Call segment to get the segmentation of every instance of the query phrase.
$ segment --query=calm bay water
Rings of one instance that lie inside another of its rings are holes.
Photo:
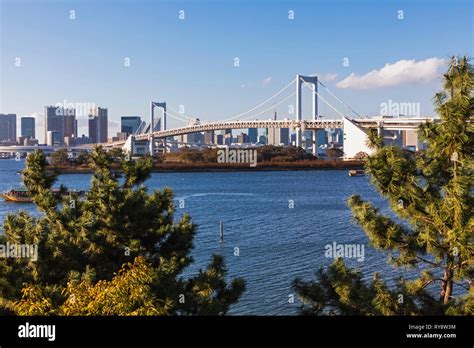
[[[247,282],[247,290],[239,302],[231,310],[231,314],[264,315],[296,315],[300,302],[288,303],[289,295],[293,293],[291,285],[294,278],[312,279],[315,271],[320,267],[327,267],[333,260],[325,257],[325,245],[333,243],[356,244],[362,243],[365,247],[365,259],[362,263],[353,259],[345,261],[350,265],[358,267],[369,278],[376,270],[385,278],[392,278],[397,272],[386,264],[386,255],[369,247],[364,233],[351,221],[351,213],[345,202],[351,194],[358,194],[371,201],[383,211],[388,211],[387,205],[374,190],[366,177],[349,177],[346,170],[338,171],[234,172],[230,173],[154,173],[146,183],[149,190],[168,186],[174,190],[177,208],[182,198],[185,209],[176,209],[178,217],[182,212],[188,212],[198,226],[193,253],[195,261],[183,276],[192,274],[205,267],[213,252],[224,255],[230,277],[244,277]],[[19,185],[21,178],[16,172],[24,168],[24,161],[0,160],[0,191]],[[60,176],[56,185],[63,184],[72,189],[88,189],[90,174],[69,174]],[[15,212],[21,209],[36,213],[34,205],[5,202],[0,199],[0,222],[10,212]],[[219,243],[219,221],[224,223],[224,243]],[[234,255],[236,246],[239,250],[239,256]],[[295,208],[289,208],[292,201]]]

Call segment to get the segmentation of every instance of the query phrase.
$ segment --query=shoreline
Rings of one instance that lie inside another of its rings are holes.
[[[262,171],[297,171],[320,170],[340,170],[363,169],[363,162],[355,160],[351,161],[334,161],[320,160],[318,161],[280,162],[263,162],[252,168],[248,163],[193,163],[173,162],[155,164],[150,172],[234,172],[243,171],[247,172]],[[61,174],[70,174],[93,173],[93,171],[89,166],[77,167],[50,166],[49,168],[56,171]],[[116,167],[117,172],[121,172],[119,166]]]

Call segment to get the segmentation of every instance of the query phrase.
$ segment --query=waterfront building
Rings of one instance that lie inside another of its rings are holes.
[[[92,140],[92,143],[104,143],[108,141],[108,108],[97,107],[97,108],[93,110],[89,115],[89,136]]]
[[[217,145],[223,145],[224,143],[224,136],[221,134],[215,134],[215,138],[214,143]]]
[[[254,143],[258,142],[258,129],[256,128],[249,128],[248,131],[249,142]]]
[[[17,129],[16,114],[0,114],[0,141],[16,142],[17,134]]]
[[[214,131],[204,132],[204,143],[207,144],[214,144],[214,140],[215,136],[214,135]]]
[[[59,146],[63,144],[63,142],[61,139],[61,133],[57,131],[48,131],[47,133],[46,140],[46,144],[49,146]]]
[[[133,134],[137,131],[141,124],[141,117],[137,116],[122,116],[121,119],[121,133]]]
[[[21,137],[25,137],[26,138],[28,137],[32,139],[35,139],[35,118],[33,117],[28,117],[26,116],[21,118]]]
[[[59,137],[61,146],[64,142],[64,137],[67,136],[71,137],[77,135],[77,130],[76,113],[74,108],[65,108],[57,106],[45,106],[45,139],[48,140],[48,131],[60,133],[54,137]]]
[[[249,136],[245,133],[242,132],[242,133],[237,136],[237,140],[236,141],[237,143],[244,144],[249,142]]]

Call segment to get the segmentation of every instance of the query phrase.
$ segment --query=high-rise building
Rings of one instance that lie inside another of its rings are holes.
[[[64,143],[64,137],[66,136],[70,137],[77,136],[77,127],[76,114],[75,109],[71,108],[65,108],[57,106],[45,106],[45,139],[48,140],[48,132],[56,132],[60,135],[55,135],[55,139],[60,138],[59,145],[61,145]]]
[[[71,114],[73,111],[73,114],[64,115],[63,118],[63,137],[77,137],[77,123],[74,109],[72,109]]]
[[[139,127],[141,123],[141,117],[137,116],[122,116],[121,119],[121,131],[122,133],[133,134],[136,132]]]
[[[333,144],[342,145],[343,143],[343,133],[342,129],[338,128],[336,129],[328,129],[327,132],[328,140],[328,144]]]
[[[217,145],[223,145],[224,141],[224,136],[221,134],[215,134],[214,144],[215,143]]]
[[[26,116],[21,118],[21,136],[27,138],[35,139],[35,118],[33,117],[26,117]]]
[[[230,146],[232,143],[232,129],[225,129],[224,132],[223,137],[224,145]]]
[[[207,144],[214,144],[214,131],[204,132],[204,143]]]
[[[64,139],[61,139],[61,133],[56,131],[48,131],[46,135],[46,144],[49,146],[59,146],[63,143]]]
[[[290,137],[289,128],[269,128],[268,131],[268,144],[271,145],[289,145]],[[277,114],[275,110],[274,116],[274,120],[277,120]]]
[[[17,125],[16,120],[16,114],[0,114],[0,141],[5,141],[16,142],[17,135],[17,131],[16,129]]]
[[[108,109],[104,108],[98,107],[89,114],[89,136],[92,140],[92,143],[103,143],[107,142],[108,138]]]
[[[258,142],[258,129],[256,128],[249,128],[248,131],[249,142],[254,143]]]
[[[249,138],[247,134],[242,132],[242,133],[237,135],[237,143],[244,144],[249,142]]]
[[[279,129],[280,137],[280,144],[287,146],[289,145],[290,137],[290,133],[289,128],[281,128]]]

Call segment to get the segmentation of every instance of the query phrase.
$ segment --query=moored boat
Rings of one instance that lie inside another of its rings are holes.
[[[19,188],[13,188],[0,194],[0,197],[4,198],[6,201],[22,203],[31,203],[33,200],[31,195],[29,191],[24,186]],[[63,197],[68,196],[78,197],[84,194],[84,191],[68,190],[62,194]],[[60,194],[61,190],[59,189],[53,189],[50,191],[54,194]]]
[[[365,174],[364,170],[349,170],[348,175],[352,177],[353,176],[361,176],[365,175]]]

